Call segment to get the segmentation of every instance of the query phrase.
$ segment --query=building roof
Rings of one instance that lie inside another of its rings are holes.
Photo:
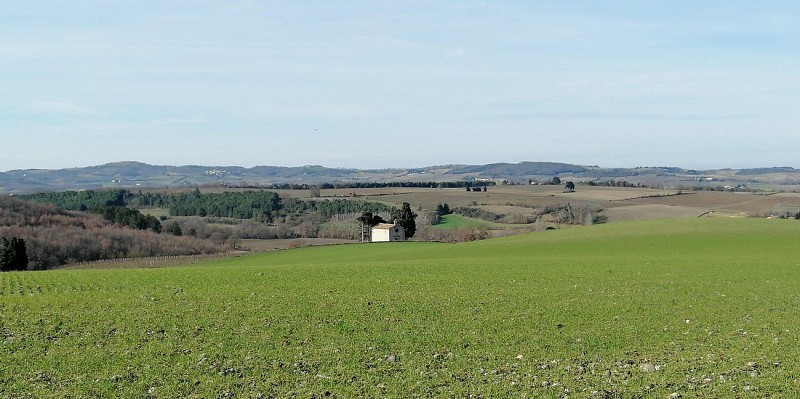
[[[396,227],[400,227],[399,225],[386,223],[380,223],[372,227],[374,229],[388,229],[386,230]]]

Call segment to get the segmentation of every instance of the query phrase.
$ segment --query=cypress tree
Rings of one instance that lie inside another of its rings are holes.
[[[0,271],[11,271],[16,270],[20,271],[25,270],[29,262],[24,239],[15,237],[13,237],[9,240],[3,236],[2,252],[0,254]]]
[[[410,204],[405,201],[401,209],[396,209],[392,211],[392,219],[397,221],[398,224],[404,228],[405,232],[405,238],[411,238],[415,234],[416,228],[415,220],[414,220],[417,215],[412,212]]]

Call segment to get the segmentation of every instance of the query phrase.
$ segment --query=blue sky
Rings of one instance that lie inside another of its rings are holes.
[[[0,9],[0,170],[86,166],[125,160],[174,165],[322,165],[336,167],[408,167],[455,163],[553,161],[606,166],[681,166],[690,168],[800,166],[800,1],[505,1],[401,2],[81,1],[64,2],[7,2]]]

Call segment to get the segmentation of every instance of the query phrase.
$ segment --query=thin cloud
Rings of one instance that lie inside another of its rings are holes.
[[[91,108],[81,106],[73,103],[58,101],[38,101],[32,103],[29,108],[33,113],[48,114],[80,115],[87,116],[96,116],[101,114],[99,111]]]
[[[628,112],[611,112],[573,111],[571,112],[540,112],[499,114],[486,116],[480,116],[469,118],[469,120],[480,121],[511,120],[622,120],[663,120],[686,121],[745,120],[756,120],[764,118],[766,115],[754,114],[678,114],[656,113]]]
[[[322,104],[314,105],[260,105],[245,107],[239,113],[244,116],[255,117],[315,117],[322,118],[368,118],[378,116],[377,113],[365,107],[352,105]]]

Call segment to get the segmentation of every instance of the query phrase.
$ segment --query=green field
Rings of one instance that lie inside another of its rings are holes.
[[[493,223],[481,220],[470,218],[455,214],[441,215],[441,222],[432,226],[433,228],[446,229],[473,228],[486,227],[490,227]]]
[[[796,397],[800,391],[800,274],[800,223],[793,220],[698,218],[597,225],[459,244],[415,243],[358,244],[288,250],[216,261],[199,266],[133,270],[70,270],[0,274],[0,397],[471,397],[659,397]]]
[[[158,218],[164,216],[164,217],[168,217],[170,216],[169,211],[169,209],[165,208],[139,208],[138,210],[143,214],[150,215]]]

